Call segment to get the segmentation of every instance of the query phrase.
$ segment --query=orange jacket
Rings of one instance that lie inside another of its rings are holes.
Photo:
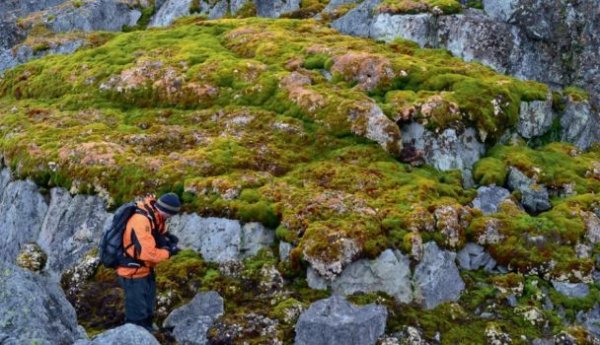
[[[160,262],[168,259],[171,253],[166,249],[158,248],[154,237],[152,234],[152,227],[151,222],[145,215],[135,213],[129,220],[126,226],[123,237],[123,242],[124,248],[128,248],[126,251],[129,256],[135,258],[144,262],[144,266],[139,267],[118,267],[116,271],[119,276],[127,278],[141,278],[147,276],[151,273],[151,269]],[[160,216],[159,212],[154,211],[157,228],[160,234],[166,234],[166,227],[164,219]],[[154,209],[150,204],[152,197],[147,197],[144,201],[138,202],[138,207],[144,210],[146,206],[147,208]],[[130,246],[132,239],[134,245]]]

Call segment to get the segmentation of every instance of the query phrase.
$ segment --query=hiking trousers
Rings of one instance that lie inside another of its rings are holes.
[[[156,296],[156,288],[155,273],[151,272],[148,276],[140,278],[130,278],[118,277],[118,281],[125,292],[125,322],[136,324],[152,331],[152,326]]]

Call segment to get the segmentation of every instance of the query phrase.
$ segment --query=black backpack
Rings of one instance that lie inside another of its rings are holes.
[[[116,211],[111,226],[104,231],[99,245],[100,255],[100,260],[101,264],[108,268],[114,268],[121,266],[140,267],[144,265],[142,261],[138,260],[127,255],[125,250],[123,247],[123,236],[128,220],[136,213],[140,213],[147,216],[147,213],[137,207],[136,203],[132,202],[120,206]]]

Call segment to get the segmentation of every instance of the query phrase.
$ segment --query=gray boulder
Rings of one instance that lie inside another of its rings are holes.
[[[483,267],[486,271],[490,271],[494,269],[496,265],[495,260],[487,253],[483,247],[474,243],[467,243],[463,249],[457,253],[457,261],[460,267],[461,268],[467,270],[477,270]]]
[[[563,282],[553,281],[552,284],[555,289],[562,294],[570,298],[584,298],[589,294],[590,290],[588,285],[583,283],[567,283]]]
[[[472,202],[474,208],[481,210],[485,215],[489,215],[497,212],[500,204],[505,200],[510,197],[510,191],[504,188],[495,186],[483,186],[478,189],[477,193],[477,197]]]
[[[173,217],[169,220],[169,231],[180,238],[179,246],[182,248],[189,248],[199,251],[207,261],[218,262],[224,262],[238,259],[241,245],[241,226],[240,221],[217,218],[203,218],[195,214],[186,214]]]
[[[457,301],[465,287],[464,283],[455,264],[456,253],[440,250],[435,242],[427,242],[424,247],[424,253],[423,258],[419,264],[415,267],[414,277],[415,299],[423,305],[427,309],[432,309],[442,303],[449,301]]]
[[[305,311],[301,314],[296,326],[296,332],[295,345],[374,345],[379,337],[384,333],[387,319],[387,311],[385,307],[373,304],[361,307],[357,307],[349,303],[342,297],[335,295],[329,298],[315,302]]]
[[[188,248],[200,251],[205,260],[213,262],[223,262],[242,259],[255,254],[262,248],[268,248],[273,242],[273,231],[265,228],[261,225],[254,223],[249,223],[242,227],[240,221],[220,218],[203,218],[195,214],[186,214],[173,217],[169,220],[169,231],[179,237],[180,241],[179,244],[181,248]]]
[[[0,335],[4,334],[7,339],[12,338],[15,344],[34,344],[53,345],[72,344],[78,339],[85,338],[85,334],[78,329],[76,314],[73,308],[66,299],[60,287],[54,282],[43,276],[26,271],[6,262],[0,260],[0,319]]]
[[[455,129],[446,129],[441,134],[437,135],[427,129],[419,123],[415,122],[402,126],[402,140],[404,146],[412,146],[423,154],[424,161],[437,169],[444,171],[456,169],[461,170],[466,181],[471,180],[471,171],[472,167],[481,157],[485,152],[485,146],[477,138],[476,131],[472,128],[467,128],[464,132],[459,134]]]
[[[398,302],[405,303],[410,303],[412,300],[412,288],[410,264],[409,259],[398,251],[393,251],[390,248],[381,254],[376,260],[359,260],[346,267],[340,276],[336,278],[331,284],[332,289],[336,294],[349,295],[359,292],[369,293],[370,292],[382,291],[394,297]]]
[[[109,225],[112,218],[106,210],[105,201],[97,196],[77,195],[73,197],[64,188],[55,188],[50,191],[50,204],[39,236],[38,243],[49,254],[48,269],[52,272],[59,274],[77,264],[90,250],[97,247],[104,228]]]
[[[522,136],[527,139],[543,135],[551,128],[554,118],[554,113],[552,109],[552,100],[550,96],[548,100],[542,101],[521,102],[519,120],[517,126],[517,132]]]
[[[289,13],[295,11],[299,9],[301,0],[254,0],[255,5],[256,7],[257,15],[261,17],[277,18],[283,14]]]
[[[270,247],[274,241],[274,231],[268,229],[259,223],[247,223],[242,227],[241,234],[240,254],[240,258],[247,258],[256,255],[261,249]]]
[[[191,302],[172,311],[162,324],[166,328],[171,329],[174,336],[178,343],[192,345],[203,345],[208,344],[207,333],[209,329],[217,318],[223,315],[224,311],[223,300],[217,292],[208,292],[204,293],[199,293],[193,298]]]
[[[38,236],[40,232],[44,217],[47,211],[48,207],[43,197],[39,192],[37,187],[32,181],[11,181],[11,173],[6,169],[0,172],[0,214],[4,218],[0,225],[0,260],[5,260],[10,262],[14,262],[20,249],[20,246],[26,243],[34,241]]]
[[[507,184],[510,190],[514,191],[518,191],[522,193],[521,202],[522,204],[527,211],[531,213],[537,213],[549,210],[552,206],[549,200],[549,196],[547,188],[543,185],[539,185],[532,179],[528,177],[516,168],[510,167],[507,182]]]
[[[0,18],[4,16],[22,17],[30,13],[39,11],[58,5],[67,1],[68,0],[5,0],[0,3]]]
[[[80,340],[73,345],[123,345],[127,344],[146,345],[158,345],[160,344],[152,334],[142,327],[132,324],[125,324],[125,325],[106,331],[93,338],[91,341]]]

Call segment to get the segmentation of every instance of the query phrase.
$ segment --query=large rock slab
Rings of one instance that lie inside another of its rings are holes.
[[[427,242],[424,247],[424,253],[423,258],[420,263],[416,266],[414,274],[415,299],[427,309],[432,309],[442,303],[450,301],[457,301],[465,287],[464,283],[455,264],[456,253],[442,250],[437,245],[435,242]]]
[[[207,261],[222,262],[237,260],[239,255],[241,243],[241,232],[242,228],[239,221],[217,218],[203,218],[195,214],[186,214],[173,217],[169,220],[169,231],[180,238],[179,246],[182,248],[190,248],[199,251]]]
[[[241,231],[240,258],[247,258],[256,255],[262,248],[267,248],[273,244],[275,235],[273,230],[266,228],[263,224],[253,222],[244,224]]]
[[[174,336],[178,343],[192,345],[203,345],[208,344],[207,333],[214,321],[224,313],[223,300],[217,292],[198,293],[190,303],[178,308],[171,312],[162,325],[166,328],[171,329]]]
[[[105,200],[97,196],[81,195],[71,196],[69,192],[62,188],[55,188],[50,191],[50,203],[39,237],[38,242],[44,251],[49,254],[48,269],[53,272],[60,273],[74,266],[92,249],[97,247],[104,228],[110,225],[112,217],[106,210]]]
[[[64,54],[69,54],[74,52],[85,44],[84,40],[78,39],[68,40],[64,42],[56,44],[52,44],[49,49],[37,50],[30,46],[25,44],[19,46],[12,49],[6,49],[3,53],[0,49],[0,71],[6,70],[27,62],[31,60],[40,58],[47,55]]]
[[[330,282],[319,276],[317,272],[310,267],[307,272],[307,280],[310,287],[316,289],[325,289],[330,286],[334,293],[342,295],[351,295],[358,292],[367,293],[381,291],[393,296],[398,302],[405,303],[410,303],[412,300],[412,286],[410,264],[408,257],[399,252],[388,249],[382,253],[374,260],[370,260],[362,259],[355,262],[346,267],[340,275]]]
[[[220,218],[203,218],[195,214],[185,214],[172,217],[169,221],[169,231],[180,238],[179,246],[196,250],[200,252],[205,260],[213,262],[224,262],[242,259],[255,254],[261,249],[270,246],[274,238],[273,231],[265,228],[261,225],[256,223],[249,223],[242,226],[240,221]]]
[[[122,345],[126,344],[147,345],[158,345],[160,344],[152,334],[142,327],[132,324],[125,324],[125,325],[106,331],[93,338],[91,341],[80,340],[73,345]]]
[[[32,181],[11,181],[11,176],[9,171],[6,169],[0,172],[0,214],[3,219],[0,225],[0,260],[6,260],[10,262],[14,262],[22,244],[34,241],[37,239],[41,229],[44,217],[47,211],[48,207],[43,197],[39,192],[37,187]]]
[[[44,276],[25,271],[0,259],[0,334],[4,334],[6,338],[12,339],[14,344],[71,345],[78,339],[85,338],[85,334],[78,328],[76,314],[73,308],[66,299],[60,287],[54,282]]]
[[[349,303],[342,297],[335,295],[329,298],[315,302],[309,308],[301,314],[296,326],[296,332],[295,345],[372,345],[376,344],[378,337],[384,333],[387,319],[387,311],[385,307],[373,304],[361,307],[357,307]]]

